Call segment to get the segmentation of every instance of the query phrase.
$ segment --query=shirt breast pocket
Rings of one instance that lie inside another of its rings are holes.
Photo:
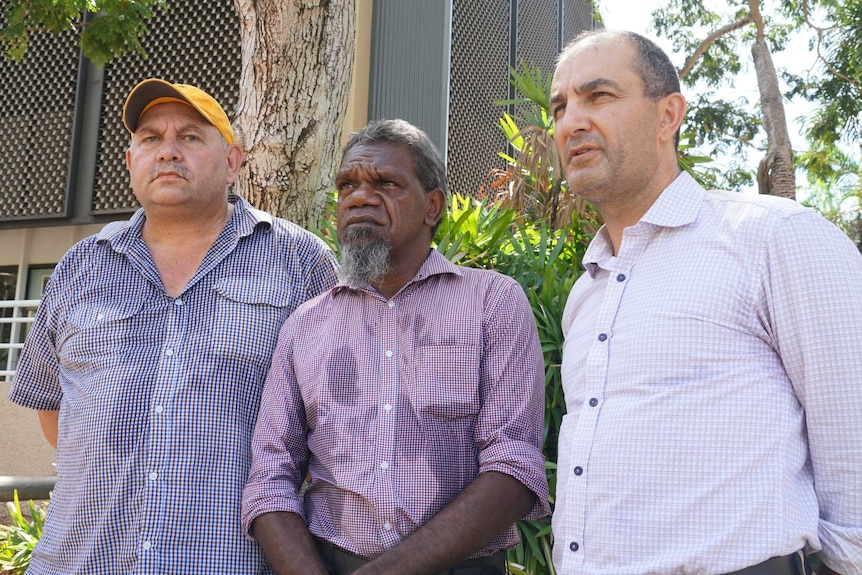
[[[275,278],[242,277],[218,281],[213,287],[216,294],[216,313],[213,319],[211,338],[211,350],[218,355],[234,358],[240,361],[252,362],[268,367],[281,325],[293,310],[292,300],[288,281]]]
[[[77,374],[87,374],[102,370],[123,360],[128,354],[136,339],[135,318],[142,310],[142,301],[138,298],[130,298],[130,300],[106,303],[85,303],[74,308],[68,316],[67,330],[58,346],[61,364],[64,369]]]
[[[408,393],[410,401],[417,415],[424,415],[443,420],[456,420],[475,416],[480,410],[479,383],[479,374],[480,356],[478,349],[469,346],[427,345],[417,348],[417,363],[414,379],[408,383]]]

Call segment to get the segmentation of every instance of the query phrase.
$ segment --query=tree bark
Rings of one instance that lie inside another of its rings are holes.
[[[305,226],[318,224],[339,156],[343,123],[351,81],[355,39],[355,0],[234,0],[240,24],[242,63],[240,91],[235,128],[245,152],[245,162],[238,181],[239,193],[257,207]]]
[[[752,20],[757,27],[757,38],[751,48],[761,101],[764,128],[767,135],[767,155],[761,163],[758,178],[760,192],[795,199],[796,195],[795,176],[792,159],[792,150],[788,130],[782,95],[771,55],[763,33],[763,24],[759,9],[759,0],[749,0]]]

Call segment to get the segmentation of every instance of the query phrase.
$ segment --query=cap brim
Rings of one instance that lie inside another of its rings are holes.
[[[170,83],[160,79],[153,78],[142,81],[133,88],[126,100],[123,110],[123,122],[126,128],[130,133],[134,134],[141,115],[148,104],[156,99],[165,97],[176,98],[188,103],[194,107],[189,100]]]

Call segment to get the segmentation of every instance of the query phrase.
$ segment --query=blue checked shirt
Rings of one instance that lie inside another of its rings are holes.
[[[253,444],[254,460],[243,502],[243,522],[246,529],[257,516],[274,511],[294,512],[305,518],[312,533],[360,556],[377,557],[424,524],[483,472],[494,471],[513,476],[536,494],[537,500],[527,519],[549,515],[548,489],[542,452],[544,393],[543,361],[533,313],[521,287],[513,279],[490,271],[457,267],[433,250],[414,278],[388,301],[372,289],[340,285],[298,309],[282,328],[265,389]],[[519,543],[514,525],[490,541],[476,556],[488,555]],[[303,498],[298,493],[308,471],[312,480]]]
[[[179,298],[167,296],[140,232],[145,216],[140,210],[127,222],[116,222],[74,246],[56,267],[23,350],[10,400],[37,410],[60,410],[57,477],[43,537],[33,552],[30,574],[194,574],[266,572],[263,557],[256,545],[244,536],[240,522],[240,499],[251,461],[251,440],[263,384],[280,325],[299,304],[334,285],[336,280],[333,254],[315,237],[293,224],[251,208],[243,199],[232,196],[235,212]]]
[[[556,573],[571,575],[668,575],[728,573],[800,550],[819,551],[825,563],[843,575],[862,575],[862,258],[846,235],[811,210],[780,198],[703,190],[684,172],[664,191],[637,224],[625,229],[619,253],[615,255],[605,229],[599,231],[584,257],[586,270],[573,287],[562,319],[565,338],[562,372],[567,411],[560,432],[556,503],[553,522]]]

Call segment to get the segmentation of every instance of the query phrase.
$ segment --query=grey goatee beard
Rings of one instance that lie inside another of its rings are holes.
[[[349,285],[373,285],[382,282],[387,276],[390,269],[389,244],[387,238],[374,234],[372,230],[362,227],[346,228],[340,241],[340,278]]]

